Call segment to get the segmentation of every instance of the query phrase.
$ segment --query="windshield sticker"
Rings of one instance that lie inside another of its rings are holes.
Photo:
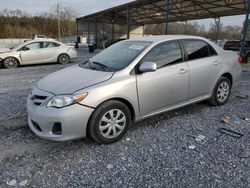
[[[132,45],[128,48],[131,49],[137,50],[141,50],[146,46],[137,45]]]

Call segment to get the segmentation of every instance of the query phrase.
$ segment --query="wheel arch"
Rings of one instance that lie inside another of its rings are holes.
[[[14,58],[18,61],[19,65],[21,61],[19,61],[21,60],[14,56],[5,56],[7,57],[3,58],[3,61],[8,58]]]
[[[227,72],[223,74],[222,73],[221,77],[225,77],[228,78],[231,84],[232,87],[233,83],[233,77],[231,73]]]
[[[100,106],[106,102],[114,100],[112,101],[118,101],[124,104],[128,107],[129,110],[131,115],[132,123],[136,122],[135,121],[135,117],[136,119],[135,114],[135,110],[132,104],[127,100],[123,98],[117,97],[113,97],[115,98],[110,98],[101,102],[95,109],[96,109]],[[88,123],[89,126],[89,122],[91,118],[95,111],[96,110],[94,110],[89,118]]]
[[[20,59],[16,58],[18,57],[12,56],[5,56],[7,57],[3,58],[2,63],[2,65],[4,65],[4,61],[8,58],[12,58],[16,59],[20,67],[21,63]]]

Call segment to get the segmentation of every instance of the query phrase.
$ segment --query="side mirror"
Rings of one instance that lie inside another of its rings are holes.
[[[24,46],[22,49],[24,51],[26,51],[31,50],[29,48]]]
[[[143,72],[153,72],[157,70],[157,66],[155,62],[145,62],[141,64],[139,68],[140,71]]]

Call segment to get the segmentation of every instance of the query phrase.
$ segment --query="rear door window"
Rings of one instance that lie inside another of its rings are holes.
[[[193,60],[203,58],[210,57],[209,44],[204,41],[200,40],[191,39],[187,39],[182,41],[186,50],[188,60]],[[216,53],[215,51],[214,53]]]
[[[53,42],[43,42],[43,48],[51,48],[60,46],[60,44]]]

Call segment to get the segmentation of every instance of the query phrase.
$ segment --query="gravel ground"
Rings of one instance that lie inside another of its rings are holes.
[[[250,187],[250,121],[244,118],[250,118],[250,99],[242,99],[237,96],[250,95],[250,65],[244,65],[242,81],[235,88],[227,104],[220,107],[213,107],[204,102],[188,106],[184,108],[152,117],[138,123],[130,129],[126,136],[119,142],[109,145],[98,145],[89,138],[74,141],[62,142],[54,142],[41,139],[34,135],[27,127],[27,118],[25,104],[27,96],[36,81],[48,74],[69,65],[43,65],[22,67],[14,70],[8,70],[0,69],[0,187],[90,187],[202,187]],[[235,138],[218,132],[218,128],[228,128],[244,135],[240,138]],[[91,56],[86,49],[80,49],[78,59],[74,63],[83,61]],[[228,116],[230,120],[229,124],[222,123],[219,118],[224,115]]]

